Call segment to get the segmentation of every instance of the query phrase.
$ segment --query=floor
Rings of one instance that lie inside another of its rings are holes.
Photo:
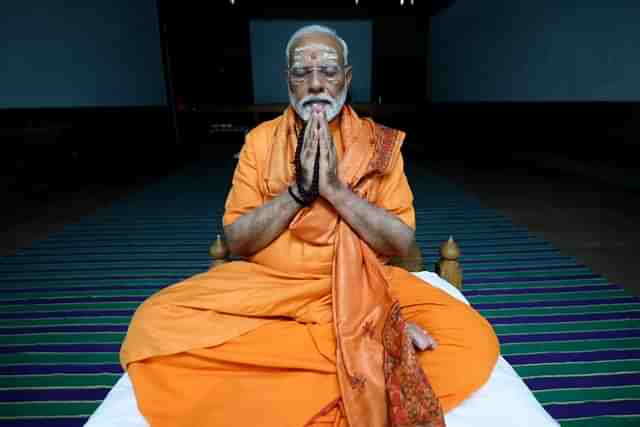
[[[455,182],[469,193],[476,195],[486,206],[499,210],[516,224],[526,227],[533,234],[549,242],[562,252],[578,259],[596,273],[605,277],[612,283],[618,284],[637,296],[640,296],[640,265],[635,251],[640,245],[640,191],[611,184],[606,180],[560,172],[559,170],[527,166],[487,167],[467,167],[458,163],[446,162],[432,165],[435,170]]]
[[[25,195],[9,192],[2,194],[4,205],[12,208],[0,211],[0,256],[13,254],[19,249],[30,244],[34,241],[45,238],[49,234],[63,228],[65,224],[76,221],[82,218],[139,189],[153,179],[147,178],[133,183],[113,185],[105,185],[93,184],[71,190],[61,189],[46,193]]]
[[[561,251],[580,260],[598,274],[640,296],[640,265],[633,250],[640,246],[640,192],[603,182],[597,179],[562,173],[552,169],[510,166],[480,166],[448,161],[436,161],[429,165],[438,173],[455,182],[465,190],[479,198],[486,206],[499,210],[515,223],[526,227],[534,234],[548,241]],[[126,186],[103,188],[89,188],[26,200],[15,194],[12,201],[13,209],[0,214],[0,255],[10,255],[18,249],[63,227],[66,223],[87,215],[143,186],[149,180]]]

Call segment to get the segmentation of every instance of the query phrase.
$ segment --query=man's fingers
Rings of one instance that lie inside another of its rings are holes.
[[[318,127],[320,130],[324,130],[328,133],[328,123],[326,117],[326,115],[324,111],[318,113]]]
[[[328,156],[327,149],[326,138],[322,129],[318,129],[318,141],[320,152],[320,158],[322,163],[326,163],[327,158]]]
[[[418,349],[422,351],[426,350],[429,346],[429,344],[427,341],[426,337],[423,336],[417,333],[414,333],[411,335],[414,346]]]
[[[407,323],[407,332],[413,343],[415,347],[422,351],[436,348],[437,344],[433,338],[425,331],[416,325],[412,323]]]
[[[323,144],[329,141],[329,130],[327,125],[325,113],[323,112],[317,112],[317,130],[319,139]]]
[[[318,125],[317,122],[317,118],[315,114],[311,114],[306,127],[305,136],[305,142],[310,142],[314,134],[314,132]]]
[[[333,165],[332,158],[333,160],[332,151],[334,148],[330,142],[331,140],[326,128],[320,128],[320,134],[319,141],[321,149],[321,158],[327,170],[331,170]]]
[[[314,118],[312,114],[305,128],[303,147],[306,145],[310,138],[312,134],[314,126],[313,127],[314,122]]]
[[[317,134],[316,125],[317,121],[314,115],[312,115],[306,127],[302,150],[302,159],[308,159],[313,156],[315,156],[315,141],[317,138]]]
[[[435,349],[437,346],[437,344],[435,340],[428,334],[426,334],[426,348],[429,349]]]

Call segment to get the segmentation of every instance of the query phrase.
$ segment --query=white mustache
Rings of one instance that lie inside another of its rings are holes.
[[[330,97],[321,95],[320,96],[316,95],[312,95],[304,98],[300,101],[299,100],[298,105],[302,108],[306,107],[307,104],[315,102],[326,102],[333,106],[335,105],[336,101]]]
[[[309,120],[311,113],[311,108],[307,107],[304,107],[305,103],[317,101],[329,102],[329,107],[325,110],[329,121],[333,120],[340,112],[345,103],[347,95],[347,87],[334,99],[325,94],[312,95],[308,95],[300,101],[296,101],[290,87],[288,89],[290,104],[295,110],[299,117],[305,121]]]

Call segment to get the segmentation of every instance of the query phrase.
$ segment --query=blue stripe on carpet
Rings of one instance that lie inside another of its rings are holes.
[[[81,426],[102,399],[122,371],[117,361],[121,338],[137,305],[153,292],[209,268],[208,247],[220,232],[224,201],[235,163],[228,159],[217,166],[193,165],[72,224],[12,256],[0,257],[0,418],[4,426]],[[640,329],[636,323],[640,317],[639,300],[509,220],[445,180],[418,168],[412,161],[406,161],[407,173],[416,197],[417,239],[426,260],[432,264],[437,258],[440,244],[452,234],[461,247],[467,299],[496,327],[507,360],[520,372],[542,365],[543,373],[524,377],[536,396],[555,395],[543,405],[555,418],[568,425],[580,422],[614,426],[623,415],[627,426],[640,422],[640,386],[640,372],[616,372],[618,364],[640,360]],[[176,194],[180,194],[180,203],[167,203]]]

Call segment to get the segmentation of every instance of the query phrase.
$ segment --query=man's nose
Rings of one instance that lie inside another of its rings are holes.
[[[313,69],[311,72],[309,84],[309,91],[314,93],[318,93],[323,91],[324,89],[323,82],[321,78],[319,70]]]

